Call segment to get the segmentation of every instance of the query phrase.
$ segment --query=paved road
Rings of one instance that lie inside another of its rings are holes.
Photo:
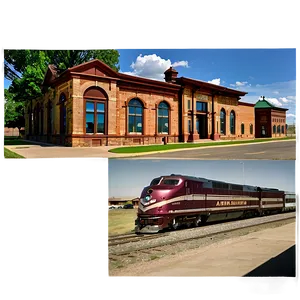
[[[192,159],[215,160],[231,160],[238,159],[236,160],[252,159],[257,160],[255,159],[286,160],[296,160],[296,142],[293,140],[289,141],[275,141],[264,143],[251,144],[234,146],[218,146],[184,150],[177,151],[165,153],[159,153],[149,154],[137,157],[135,157],[141,159],[148,158],[159,158],[182,159]]]

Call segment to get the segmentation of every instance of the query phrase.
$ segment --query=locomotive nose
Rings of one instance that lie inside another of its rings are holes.
[[[149,192],[149,189],[146,193],[142,194],[142,198],[141,196],[140,201],[143,204],[141,205],[147,206],[147,205],[155,203],[157,200],[155,198],[155,194],[151,188]]]

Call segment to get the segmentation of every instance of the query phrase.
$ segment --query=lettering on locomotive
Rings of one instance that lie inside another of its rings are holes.
[[[247,201],[217,201],[216,206],[232,206],[247,205]]]

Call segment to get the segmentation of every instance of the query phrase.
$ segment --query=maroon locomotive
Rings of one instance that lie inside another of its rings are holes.
[[[290,205],[285,208],[285,192],[277,189],[235,184],[207,179],[181,175],[172,174],[168,176],[161,176],[152,180],[149,186],[145,187],[142,192],[139,202],[137,218],[135,222],[136,226],[135,233],[155,233],[166,228],[176,229],[182,225],[192,226],[197,226],[206,222],[237,218],[247,216],[261,215],[294,209],[295,205]]]

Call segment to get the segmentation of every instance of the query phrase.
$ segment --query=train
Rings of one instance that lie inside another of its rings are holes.
[[[260,216],[296,210],[296,197],[295,193],[290,193],[274,188],[268,188],[256,186],[236,184],[197,177],[175,174],[157,177],[152,180],[149,186],[144,187],[139,200],[137,218],[135,221],[135,231],[137,234],[142,233],[156,233],[167,229],[171,229],[175,230],[184,226],[189,227],[194,226],[196,227],[209,222],[249,217]]]

